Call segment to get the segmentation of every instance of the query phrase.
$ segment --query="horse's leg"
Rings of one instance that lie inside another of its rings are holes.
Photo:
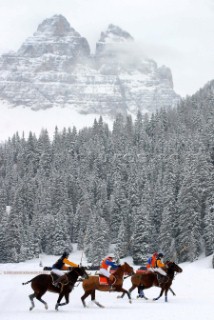
[[[162,287],[159,295],[157,298],[153,298],[154,301],[158,300],[163,294],[163,293],[165,289],[163,288]]]
[[[165,302],[168,302],[168,296],[167,295],[169,288],[166,288],[165,291]]]
[[[84,307],[86,307],[86,304],[84,300],[93,292],[91,291],[85,291],[84,295],[81,297],[81,301],[82,301]]]
[[[64,295],[64,294],[63,290],[61,293],[60,291],[59,298],[58,296],[57,302],[55,306],[55,310],[58,311],[58,306],[60,306],[65,305],[60,303]]]
[[[130,292],[126,290],[123,288],[119,289],[121,290],[116,290],[123,293],[121,297],[125,295],[126,294],[127,294],[129,301],[129,303],[132,303]]]
[[[173,295],[174,296],[176,296],[175,292],[173,291],[171,287],[169,289]]]
[[[35,298],[35,293],[34,293],[30,295],[29,294],[29,298],[30,300],[32,305],[31,306],[29,310],[31,311],[35,306],[33,299]]]
[[[36,299],[38,300],[45,305],[45,309],[48,309],[48,304],[42,299],[40,298],[45,294],[46,290],[41,292],[40,292],[36,294],[35,295]]]
[[[131,293],[137,286],[136,285],[132,285],[132,287],[128,290],[130,295],[131,295]],[[125,292],[123,292],[121,296],[117,296],[117,298],[123,298],[125,294]]]
[[[62,294],[61,292],[59,296],[56,304],[55,309],[56,310],[58,311],[58,307],[61,306],[63,306],[69,303],[69,292],[65,293],[64,295],[64,293]],[[63,303],[60,303],[61,299],[62,301],[63,296],[65,296],[65,300],[67,300]]]
[[[101,308],[104,308],[103,304],[102,306],[97,300],[96,302],[95,295],[95,290],[93,290],[91,294],[91,299],[93,303],[94,303]]]
[[[152,299],[155,301],[159,299],[163,294],[164,291],[165,293],[165,302],[168,302],[168,298],[167,294],[169,289],[169,287],[162,287],[161,290],[160,295],[156,298]]]
[[[131,297],[131,293],[137,286],[136,285],[132,285],[132,286],[128,291]],[[124,294],[123,293],[123,295],[124,295]]]

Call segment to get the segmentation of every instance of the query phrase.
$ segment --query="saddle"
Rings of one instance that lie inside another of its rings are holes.
[[[105,275],[99,274],[99,284],[102,285],[111,286],[116,282],[116,278],[114,276],[114,280],[112,281],[107,277],[103,276]]]
[[[100,274],[99,275],[99,284],[102,285],[109,285],[109,279],[106,277]]]
[[[67,275],[65,274],[61,276],[55,274],[51,272],[52,284],[57,287],[59,287],[59,285],[63,286],[68,284],[69,282]]]
[[[51,272],[50,274],[52,279],[52,282],[54,282],[60,277],[54,273]]]
[[[138,275],[143,274],[149,274],[152,272],[146,268],[144,269],[140,269],[136,270],[136,274],[140,274]]]

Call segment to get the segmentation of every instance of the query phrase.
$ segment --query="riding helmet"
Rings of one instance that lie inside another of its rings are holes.
[[[159,253],[158,256],[159,258],[163,258],[164,257],[163,253]]]
[[[69,255],[68,251],[64,251],[62,257],[64,258],[69,256]]]

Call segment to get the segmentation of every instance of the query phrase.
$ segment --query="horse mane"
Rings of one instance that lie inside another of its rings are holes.
[[[120,272],[123,267],[124,263],[122,265],[118,265],[120,266],[114,271],[114,275],[115,273],[117,276],[119,270],[119,274]]]

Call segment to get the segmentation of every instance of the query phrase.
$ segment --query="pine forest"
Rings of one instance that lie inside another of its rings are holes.
[[[75,127],[60,131],[56,128],[53,139],[46,130],[42,130],[37,138],[33,132],[26,137],[16,134],[0,146],[0,262],[17,262],[36,257],[41,253],[60,255],[66,247],[72,252],[72,244],[76,243],[93,265],[99,265],[101,258],[108,253],[110,244],[114,245],[115,254],[120,258],[131,255],[135,264],[145,263],[149,254],[157,250],[164,252],[165,259],[172,259],[178,262],[195,261],[202,252],[207,256],[213,253],[214,235],[214,92],[212,85],[208,84],[203,90],[199,90],[195,95],[183,99],[178,107],[168,110],[159,110],[150,117],[139,112],[135,120],[128,116],[117,115],[111,131],[101,118],[94,121],[93,126],[77,131]]]

